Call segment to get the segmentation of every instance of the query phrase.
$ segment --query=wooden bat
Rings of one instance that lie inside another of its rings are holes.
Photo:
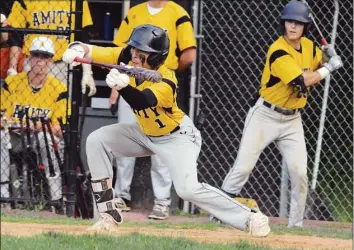
[[[23,118],[24,114],[22,111],[21,114],[19,118],[20,124],[21,134],[22,154],[22,168],[23,174],[22,172],[23,182],[22,189],[23,195],[25,199],[30,199],[30,195],[28,183],[28,156],[30,155],[27,155],[28,150],[26,146],[25,139],[24,129],[23,122]]]
[[[49,146],[48,137],[47,139],[46,122],[44,121],[44,117],[41,117],[40,119],[42,126],[42,128],[44,139],[46,151],[47,156],[48,160],[49,173],[50,177],[54,177],[55,175],[54,167],[53,162],[50,151]]]
[[[122,73],[128,74],[127,75],[138,79],[143,80],[154,82],[159,82],[162,80],[162,76],[160,72],[143,68],[134,67],[126,65],[120,65],[106,64],[93,61],[90,59],[76,57],[74,60],[75,62],[86,63],[84,64],[89,64],[103,68],[111,69],[115,68]]]
[[[32,159],[36,159],[37,156],[33,150],[32,145],[31,135],[30,130],[30,126],[29,109],[28,107],[25,107],[25,111],[26,131],[26,140],[27,138],[26,149],[27,159],[31,160],[30,177],[31,199],[35,199],[35,186],[36,186],[33,173],[34,167],[37,164],[35,163],[34,165]]]
[[[59,167],[62,173],[64,167],[63,166],[63,161],[61,159],[59,152],[58,146],[55,140],[54,135],[52,131],[52,129],[50,119],[46,118],[45,118],[48,131],[49,134],[52,141],[54,151],[56,159],[58,163]]]

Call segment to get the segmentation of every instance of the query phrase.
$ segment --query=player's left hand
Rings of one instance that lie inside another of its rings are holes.
[[[106,82],[109,87],[114,88],[118,90],[120,90],[125,87],[128,86],[129,82],[129,76],[125,74],[121,73],[116,69],[111,69],[109,73],[106,78]]]
[[[329,45],[322,46],[322,50],[326,57],[329,59],[333,56],[337,55],[337,53],[333,45],[331,44],[327,44]]]
[[[95,95],[96,91],[95,81],[94,81],[91,65],[87,64],[82,64],[83,70],[83,75],[81,83],[82,85],[82,93],[85,94],[88,86],[89,90],[88,96],[92,96]]]

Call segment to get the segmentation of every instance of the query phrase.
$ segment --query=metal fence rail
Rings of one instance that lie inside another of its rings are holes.
[[[200,32],[203,37],[200,50],[201,69],[200,73],[201,77],[197,80],[202,96],[199,106],[200,110],[207,114],[207,121],[202,134],[204,142],[198,163],[199,180],[220,187],[224,178],[236,159],[246,115],[257,95],[268,46],[280,35],[279,24],[280,13],[287,1],[237,1],[203,0],[199,12],[201,19],[199,25]],[[322,198],[323,203],[317,204],[316,213],[309,214],[306,218],[315,219],[345,221],[352,221],[353,203],[353,80],[353,41],[352,37],[353,3],[348,0],[342,0],[340,4],[339,22],[336,43],[336,48],[344,62],[344,67],[331,78],[326,120],[323,138],[319,170],[317,191]],[[275,145],[271,144],[262,154],[248,182],[241,193],[242,196],[255,198],[259,203],[261,210],[269,216],[279,216],[279,204],[282,162],[281,156]],[[308,173],[310,181],[314,162],[324,88],[322,83],[311,90],[308,104],[302,112],[308,155]],[[325,36],[330,42],[334,9],[333,0],[308,1]],[[320,39],[315,30],[311,29],[309,37],[319,43]]]

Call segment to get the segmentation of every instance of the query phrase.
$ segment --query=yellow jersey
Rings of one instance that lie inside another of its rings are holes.
[[[174,71],[170,70],[165,65],[161,65],[157,71],[161,73],[162,77],[162,82],[154,83],[149,81],[145,81],[139,84],[135,78],[130,77],[130,85],[135,88],[141,91],[145,89],[149,89],[155,94],[157,101],[157,106],[141,110],[132,110],[135,114],[138,123],[143,132],[147,135],[152,136],[160,136],[168,134],[178,126],[184,116],[184,112],[178,108],[176,101],[177,80]],[[121,53],[123,48],[119,47],[109,48],[105,47],[93,46],[92,53],[92,60],[109,64],[118,64],[122,62]],[[129,63],[131,66],[131,61]]]
[[[127,43],[134,28],[140,25],[149,24],[157,26],[168,31],[170,42],[169,54],[164,64],[170,69],[175,70],[178,68],[178,59],[179,53],[188,48],[196,47],[196,40],[195,40],[193,28],[190,17],[183,7],[169,0],[168,2],[161,11],[152,16],[148,10],[147,2],[134,6],[129,10],[127,15],[121,24],[113,43],[120,47],[126,47],[125,41]]]
[[[71,15],[71,12],[75,10],[76,1],[60,0],[50,0],[46,1],[38,0],[24,0],[24,7],[17,1],[15,1],[8,19],[8,24],[15,28],[28,28],[35,29],[58,30],[70,30],[74,29],[75,21],[75,15]],[[56,61],[61,60],[63,54],[67,47],[69,42],[67,36],[47,35],[46,36],[51,38],[55,47],[55,54],[53,60]],[[83,1],[83,6],[82,25],[85,27],[93,24],[87,1]],[[23,53],[28,56],[29,54],[29,49],[33,39],[39,36],[44,36],[41,34],[29,34],[24,37]],[[70,15],[72,25],[70,29],[69,21]],[[74,36],[72,33],[70,40],[74,41]]]
[[[322,59],[322,51],[310,40],[304,37],[301,38],[301,45],[300,50],[296,50],[281,36],[271,45],[268,51],[265,65],[261,81],[260,96],[270,103],[283,108],[294,109],[302,108],[306,105],[307,97],[297,98],[298,94],[294,87],[289,84],[290,83],[304,72],[313,72],[319,67]]]
[[[34,92],[30,86],[26,72],[23,72],[16,75],[8,76],[6,79],[1,91],[1,110],[6,110],[4,114],[8,117],[12,117],[13,122],[18,122],[21,110],[21,108],[28,109],[29,117],[46,117],[51,120],[52,124],[59,125],[57,118],[62,117],[65,124],[66,120],[66,113],[68,98],[68,94],[66,86],[54,77],[50,75],[48,75],[43,86],[38,92]],[[68,114],[70,114],[70,102],[68,105]]]

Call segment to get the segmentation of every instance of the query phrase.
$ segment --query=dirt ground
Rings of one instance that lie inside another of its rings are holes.
[[[316,249],[352,249],[353,245],[352,240],[295,235],[285,234],[281,235],[271,234],[266,238],[251,238],[248,234],[241,231],[230,228],[219,227],[216,231],[192,229],[181,229],[145,227],[130,227],[120,227],[117,231],[108,233],[111,235],[122,235],[134,232],[147,235],[182,237],[200,242],[211,243],[235,243],[241,240],[246,240],[254,244],[260,244],[276,248]],[[74,234],[83,234],[87,233],[87,226],[54,225],[48,224],[11,223],[6,222],[1,222],[1,234],[6,235],[27,236],[39,234],[46,232],[56,232]],[[331,228],[335,227],[350,231],[353,230],[350,223],[343,224],[343,223],[312,221],[305,221],[305,227],[310,228],[327,227]],[[143,211],[138,211],[134,212],[124,213],[124,220],[129,221],[142,222],[147,221],[147,212]],[[208,222],[208,218],[204,217],[192,218],[181,216],[172,216],[167,220],[170,222],[193,222],[204,223]],[[277,218],[271,218],[271,225],[279,225],[286,224],[286,220]],[[54,216],[50,214],[44,214],[40,216],[47,217]]]

